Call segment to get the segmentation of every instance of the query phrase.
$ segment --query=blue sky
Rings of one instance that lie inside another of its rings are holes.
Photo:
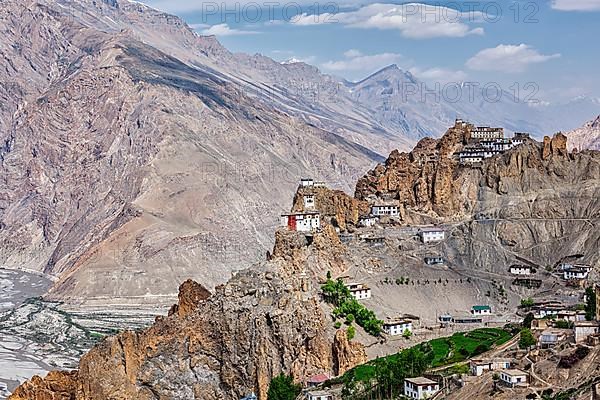
[[[201,34],[215,34],[226,47],[234,52],[260,53],[280,61],[296,58],[317,66],[324,72],[357,81],[381,68],[394,63],[432,85],[467,81],[481,84],[498,83],[504,90],[546,102],[562,102],[581,95],[600,97],[600,76],[597,72],[600,64],[600,47],[597,41],[600,37],[600,0],[472,1],[429,1],[418,3],[384,1],[373,3],[350,0],[339,2],[316,2],[312,0],[297,0],[292,2],[229,0],[210,2],[187,0],[144,0],[150,6],[179,15]]]

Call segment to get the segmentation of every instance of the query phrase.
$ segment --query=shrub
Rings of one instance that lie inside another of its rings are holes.
[[[531,307],[534,305],[534,301],[530,296],[529,298],[521,300],[521,307],[526,308]]]
[[[413,335],[412,331],[411,331],[408,329],[407,329],[403,332],[402,336],[407,339],[408,339]]]
[[[351,325],[354,321],[355,319],[353,314],[348,314],[347,316],[346,314],[346,319],[345,321],[347,325]]]
[[[267,400],[294,400],[300,394],[301,390],[301,386],[294,384],[291,376],[286,375],[282,373],[271,380],[268,391],[267,396]]]
[[[342,325],[340,321],[336,321],[334,325],[335,328],[337,329],[341,328],[341,324]]]
[[[572,329],[573,325],[573,323],[569,321],[562,319],[556,321],[555,322],[554,324],[556,328],[563,329]]]

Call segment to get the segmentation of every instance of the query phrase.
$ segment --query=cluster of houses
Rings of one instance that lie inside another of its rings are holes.
[[[484,126],[476,126],[460,119],[455,120],[455,128],[466,128],[468,133],[467,140],[467,145],[459,152],[455,154],[461,164],[474,164],[481,163],[483,160],[505,152],[516,146],[523,144],[530,136],[526,133],[517,133],[511,138],[504,138],[504,128],[496,128]]]
[[[592,269],[590,265],[583,264],[565,263],[561,263],[559,266],[559,272],[561,272],[564,280],[566,281],[569,286],[578,287],[582,287],[586,284],[589,274]]]

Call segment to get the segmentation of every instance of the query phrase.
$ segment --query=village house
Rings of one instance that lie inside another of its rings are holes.
[[[444,258],[440,256],[431,256],[429,257],[425,257],[424,260],[425,264],[430,265],[435,265],[444,264]]]
[[[522,370],[516,369],[509,369],[500,372],[500,380],[509,387],[513,387],[517,386],[526,385],[528,381],[528,374]]]
[[[453,317],[452,321],[457,324],[480,324],[483,322],[483,318],[478,316],[461,316],[457,317]]]
[[[303,196],[304,204],[304,208],[307,209],[314,209],[315,207],[315,195],[309,194],[307,194]]]
[[[511,360],[470,360],[470,366],[471,374],[475,376],[481,376],[485,371],[502,370],[511,368]]]
[[[469,140],[485,140],[504,139],[504,128],[496,128],[484,126],[478,127],[472,127],[470,130],[470,135]]]
[[[378,217],[371,215],[367,216],[364,216],[359,218],[359,225],[363,227],[371,227],[375,225],[378,221]]]
[[[585,268],[578,267],[574,267],[566,269],[563,272],[563,278],[566,280],[586,280],[589,274],[589,270]]]
[[[251,393],[251,394],[246,396],[240,399],[243,400],[258,400],[258,399],[255,393]]]
[[[385,238],[381,236],[367,236],[362,238],[368,244],[372,246],[379,246],[384,244],[385,242]]]
[[[404,395],[412,399],[427,399],[433,397],[440,389],[440,385],[436,382],[432,380],[422,377],[418,377],[414,378],[406,378],[404,384]]]
[[[561,343],[567,340],[567,333],[563,330],[544,330],[538,339],[538,348],[545,349],[552,348]]]
[[[310,187],[314,186],[314,180],[310,178],[301,178],[300,182],[300,186],[303,187]]]
[[[326,391],[307,391],[306,394],[305,399],[308,400],[334,400],[334,397],[330,392]]]
[[[585,341],[588,336],[600,333],[600,323],[596,321],[576,321],[573,328],[575,337],[575,342],[578,343]]]
[[[322,373],[323,374],[319,374],[309,377],[306,381],[306,387],[311,388],[317,387],[318,386],[324,383],[328,380],[330,379],[329,375]]]
[[[546,319],[535,319],[531,321],[531,329],[534,330],[546,330],[549,326],[548,320]]]
[[[427,243],[443,241],[445,238],[445,229],[438,227],[427,227],[425,228],[421,228],[419,234],[423,243]]]
[[[471,310],[471,314],[474,315],[491,315],[492,313],[491,307],[488,305],[474,305]]]
[[[347,283],[346,286],[350,292],[353,297],[357,300],[359,300],[370,299],[372,294],[371,290],[367,285],[360,283]]]
[[[303,187],[325,187],[325,182],[319,181],[315,181],[311,178],[301,178],[300,182],[300,186]]]
[[[371,210],[371,214],[374,216],[383,216],[398,217],[399,215],[399,207],[396,205],[383,204],[379,204],[377,205],[373,205]]]
[[[534,313],[534,318],[545,318],[553,316],[557,316],[559,312],[563,309],[563,306],[558,304],[549,304],[545,305],[538,305],[531,308]]]
[[[391,336],[403,335],[406,331],[413,332],[413,325],[411,320],[407,319],[392,319],[384,322],[383,327],[384,332]]]
[[[452,322],[453,324],[453,319],[452,315],[448,314],[443,314],[438,317],[438,320],[442,326],[449,326]]]
[[[519,265],[515,264],[516,265],[511,265],[509,268],[509,272],[513,275],[530,275],[534,272],[532,272],[532,267],[523,265]]]
[[[320,214],[317,212],[302,212],[304,213],[299,213],[281,214],[281,225],[287,227],[289,231],[308,232],[316,231],[321,228],[320,219]]]
[[[529,135],[528,133],[516,132],[515,133],[512,139],[513,146],[516,146],[524,144],[526,140],[528,140],[530,136]]]
[[[560,310],[557,315],[557,319],[566,321],[573,322],[577,321],[577,313],[576,311],[566,310]]]

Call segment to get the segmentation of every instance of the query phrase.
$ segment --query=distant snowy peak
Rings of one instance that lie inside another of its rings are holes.
[[[293,64],[302,63],[303,61],[294,57],[293,57],[281,62],[282,65],[286,65]]]
[[[582,127],[567,134],[568,138],[568,144],[570,149],[576,148],[580,150],[586,149],[595,150],[600,150],[600,114],[597,118],[587,123]]]

